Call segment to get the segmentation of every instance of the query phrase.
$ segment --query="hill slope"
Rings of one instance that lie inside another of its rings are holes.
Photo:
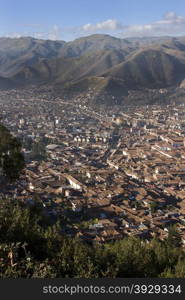
[[[40,58],[50,58],[58,56],[60,50],[66,43],[62,41],[50,41],[40,40],[28,37],[21,38],[0,38],[0,75],[8,77],[12,76],[22,69],[24,66],[31,65],[38,62]]]
[[[111,37],[107,35],[92,35],[92,36],[81,38],[69,43],[37,40],[31,38],[13,39],[5,39],[5,44],[2,43],[3,39],[0,39],[0,71],[10,78],[0,78],[0,88],[11,86],[29,86],[29,84],[41,85],[46,84],[54,86],[66,93],[85,93],[92,89],[96,94],[100,95],[104,94],[119,97],[127,94],[128,90],[154,89],[172,87],[178,86],[185,79],[185,37],[175,38],[164,37],[160,38],[122,39]],[[6,50],[9,44],[10,51]],[[2,61],[7,62],[2,66]]]
[[[112,68],[106,73],[103,75],[114,78],[123,79],[125,83],[124,84],[127,88],[131,89],[135,89],[143,87],[148,88],[158,88],[165,87],[174,86],[180,83],[185,76],[185,57],[181,57],[173,54],[170,54],[161,48],[155,49],[149,48],[135,53],[124,62]]]

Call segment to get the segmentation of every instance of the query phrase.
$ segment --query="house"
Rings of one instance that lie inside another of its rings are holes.
[[[65,177],[69,182],[73,189],[78,190],[80,190],[80,192],[83,188],[83,184],[81,183],[76,179],[72,176],[67,174],[63,174]]]

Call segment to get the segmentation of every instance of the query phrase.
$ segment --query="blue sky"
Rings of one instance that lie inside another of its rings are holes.
[[[168,35],[185,35],[185,0],[94,0],[10,0],[0,1],[1,6],[0,15],[0,36],[14,36],[31,35],[36,37],[54,39],[72,40],[78,37],[96,33],[102,33],[109,34],[120,37],[135,36]]]

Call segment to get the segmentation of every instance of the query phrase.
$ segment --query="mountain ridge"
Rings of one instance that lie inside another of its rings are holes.
[[[121,39],[105,35],[97,35],[83,37],[71,42],[57,41],[46,41],[29,38],[23,38],[17,41],[0,38],[0,88],[29,86],[30,84],[39,85],[51,85],[67,93],[73,90],[75,94],[88,92],[89,88],[92,86],[94,91],[101,94],[103,92],[118,97],[125,94],[130,90],[151,89],[156,89],[180,86],[185,78],[185,37],[133,38]],[[13,45],[9,51],[6,49],[6,45]],[[5,39],[3,46],[2,45],[2,39]],[[6,77],[1,75],[6,73]],[[1,64],[4,60],[4,65]]]

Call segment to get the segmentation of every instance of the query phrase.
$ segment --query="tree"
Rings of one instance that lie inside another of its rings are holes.
[[[185,260],[183,258],[179,258],[177,265],[175,267],[174,277],[177,278],[185,278]]]
[[[0,199],[0,278],[63,278],[67,277],[72,278],[83,277],[88,278],[107,277],[111,278],[122,277],[127,278],[146,277],[144,278],[159,277],[165,278],[174,277],[181,277],[185,278],[185,253],[183,249],[174,245],[174,242],[170,245],[164,241],[160,241],[156,238],[148,242],[135,237],[130,237],[114,242],[109,242],[102,244],[95,244],[90,246],[79,239],[62,235],[60,223],[52,225],[46,222],[44,217],[41,211],[17,201],[9,199]]]
[[[153,201],[152,203],[151,201],[150,208],[152,213],[155,213],[156,209],[157,211],[158,204],[157,203]]]
[[[181,238],[179,233],[178,230],[174,224],[172,227],[171,225],[168,229],[168,236],[166,242],[169,247],[173,246],[176,247],[180,247],[181,245]]]
[[[7,128],[2,125],[0,125],[0,164],[1,176],[5,176],[8,180],[12,182],[19,178],[19,176],[21,172],[25,165],[24,157],[22,153],[21,152],[21,145],[17,138],[13,137]]]
[[[45,144],[44,146],[44,142],[43,144],[42,141],[37,142],[33,143],[32,149],[31,158],[35,160],[45,160],[47,156]]]

